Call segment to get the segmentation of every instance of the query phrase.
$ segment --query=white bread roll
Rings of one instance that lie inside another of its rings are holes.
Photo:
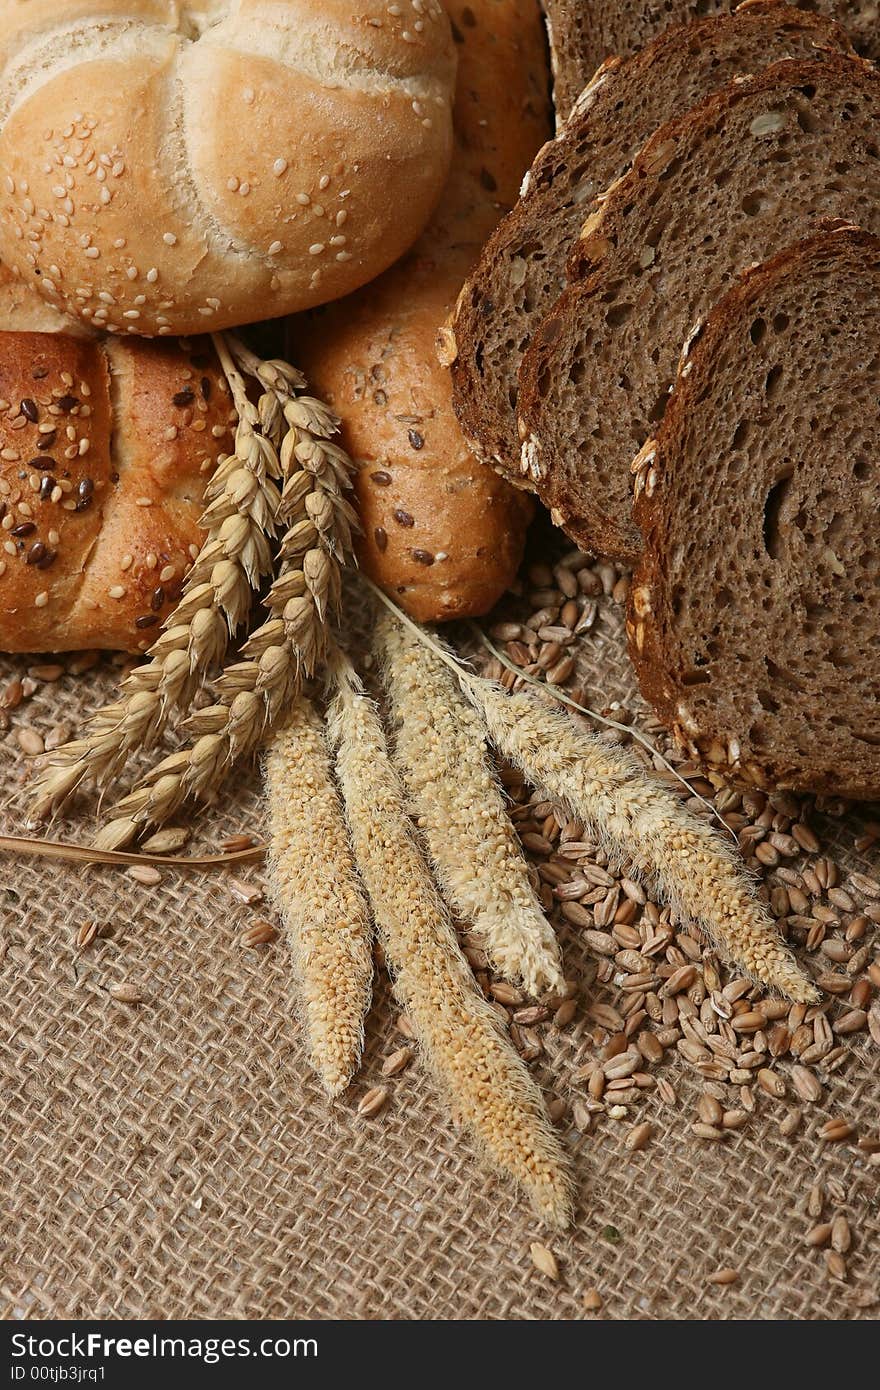
[[[375,277],[415,242],[440,194],[450,162],[455,61],[449,21],[435,0],[142,0],[3,0],[0,4],[0,257],[56,307],[106,330],[150,336],[213,330],[297,311],[339,297]]]
[[[75,337],[90,338],[96,335],[80,321],[68,318],[44,300],[19,278],[14,275],[0,262],[0,333],[20,332],[64,333]]]

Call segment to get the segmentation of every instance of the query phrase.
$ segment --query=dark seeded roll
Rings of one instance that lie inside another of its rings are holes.
[[[220,453],[232,449],[230,397],[219,364],[205,340],[194,340],[187,346],[109,340],[94,344],[57,333],[0,332],[0,650],[36,652],[99,648],[139,651],[151,645],[176,598],[202,538],[198,525],[205,483]]]
[[[528,475],[522,475],[516,404],[519,367],[531,336],[566,285],[566,260],[595,198],[624,173],[629,163],[654,130],[739,74],[750,73],[784,57],[816,57],[823,51],[851,52],[846,33],[832,21],[772,0],[754,0],[735,13],[668,30],[628,61],[610,60],[596,73],[558,137],[543,147],[525,178],[520,199],[489,240],[458,301],[453,329],[457,353],[452,366],[455,408],[463,428],[481,457],[518,485],[530,487]]]
[[[681,365],[677,384],[656,439],[645,445],[636,477],[636,515],[646,546],[631,592],[628,627],[632,654],[644,693],[692,755],[746,783],[869,799],[880,797],[880,566],[876,538],[880,496],[880,365],[876,308],[880,294],[880,238],[847,228],[801,242],[748,273],[717,305]]]
[[[567,117],[581,91],[599,65],[610,55],[625,57],[638,51],[667,27],[684,24],[691,20],[726,12],[736,8],[727,0],[656,0],[649,4],[642,0],[545,0],[554,78],[554,100],[560,120]],[[831,17],[846,27],[858,52],[874,60],[880,59],[880,27],[876,0],[807,0],[798,7]],[[747,0],[740,10],[748,9],[751,0]]]
[[[584,226],[572,257],[574,272],[584,277],[569,287],[534,336],[520,371],[519,411],[524,460],[536,490],[557,521],[584,547],[630,564],[637,557],[641,542],[631,514],[631,461],[662,418],[684,338],[743,269],[819,228],[823,219],[843,218],[880,233],[880,72],[860,59],[830,54],[822,62],[782,61],[750,79],[735,81],[657,131]]]

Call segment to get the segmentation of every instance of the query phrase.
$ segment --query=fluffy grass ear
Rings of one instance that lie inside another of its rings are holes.
[[[631,755],[575,728],[567,718],[526,693],[508,694],[495,684],[467,671],[435,636],[418,627],[371,585],[387,609],[393,612],[404,630],[431,650],[437,661],[449,668],[479,713],[487,738],[501,754],[521,770],[528,781],[557,797],[573,817],[585,823],[615,862],[632,864],[681,918],[698,923],[726,956],[756,981],[778,989],[796,1002],[814,1002],[820,997],[783,942],[770,915],[759,901],[733,847],[689,812],[676,797],[648,776]],[[557,697],[549,688],[543,688],[544,698]]]
[[[732,848],[715,832],[692,815],[676,797],[646,775],[630,755],[576,729],[566,717],[544,707],[528,694],[507,695],[487,681],[469,680],[468,689],[482,711],[488,735],[498,750],[519,768],[529,780],[559,799],[572,815],[582,820],[611,854],[632,861],[680,917],[698,922],[723,953],[756,980],[799,1002],[816,1002],[818,994],[785,946],[769,914],[759,901]]]
[[[270,836],[269,865],[273,897],[284,922],[293,956],[311,1062],[329,1095],[336,1096],[347,1088],[359,1063],[363,1045],[364,1021],[370,1002],[373,971],[370,913],[351,850],[342,802],[334,780],[324,721],[309,701],[302,698],[295,703],[290,718],[271,740],[264,764]]]
[[[209,668],[224,657],[228,637],[248,616],[253,592],[272,569],[270,539],[281,529],[280,568],[265,601],[272,617],[251,635],[241,653],[245,659],[227,667],[216,683],[218,703],[191,718],[192,747],[161,762],[111,811],[112,821],[95,840],[100,847],[120,849],[148,827],[162,824],[190,797],[210,794],[237,758],[252,754],[294,701],[304,676],[311,675],[328,650],[327,616],[338,604],[341,589],[340,566],[350,554],[354,514],[343,493],[350,486],[353,464],[331,439],[339,423],[323,404],[300,393],[303,378],[284,362],[263,362],[232,337],[214,336],[238,418],[235,454],[223,461],[205,491],[207,539],[188,577],[184,597],[146,659],[123,683],[120,702],[95,714],[81,739],[57,749],[36,786],[32,813],[40,817],[57,811],[85,780],[104,785],[120,772],[132,752],[154,746],[165,729],[172,709],[186,704]],[[256,406],[249,400],[243,373],[258,383],[262,393]]]
[[[542,1218],[557,1226],[566,1225],[571,1217],[572,1191],[568,1167],[535,1082],[500,1031],[491,1007],[478,991],[444,905],[417,844],[405,803],[403,788],[392,763],[377,710],[349,665],[337,663],[337,690],[327,719],[337,751],[336,766],[359,870],[370,897],[377,929],[394,979],[395,992],[408,1013],[437,1082],[457,1118],[471,1129],[488,1164],[517,1180]]]
[[[564,987],[559,948],[529,880],[528,869],[506,809],[502,790],[491,762],[483,724],[455,676],[438,655],[386,610],[377,623],[376,644],[395,721],[394,755],[444,896],[457,914],[472,924],[497,972],[535,995]]]

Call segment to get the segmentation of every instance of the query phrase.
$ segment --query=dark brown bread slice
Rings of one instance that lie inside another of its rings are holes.
[[[569,287],[536,333],[521,366],[519,403],[523,456],[537,491],[555,518],[580,544],[625,562],[635,560],[641,543],[631,515],[630,462],[662,417],[680,350],[690,328],[705,314],[741,270],[815,230],[819,219],[841,217],[880,232],[880,74],[863,60],[832,55],[821,63],[784,62],[753,78],[735,82],[656,132],[583,229],[578,251],[588,278]]]
[[[623,62],[614,60],[599,70],[559,137],[544,146],[526,177],[520,201],[496,229],[459,298],[454,325],[456,354],[452,366],[455,409],[463,429],[482,458],[523,486],[516,415],[518,368],[532,333],[565,287],[565,261],[594,197],[620,176],[647,138],[660,125],[739,74],[756,71],[783,57],[815,57],[821,49],[851,52],[845,32],[831,21],[771,0],[754,0],[736,13],[667,31],[640,53]]]
[[[611,55],[626,57],[638,51],[669,26],[679,26],[691,20],[727,12],[735,7],[727,0],[630,0],[544,0],[554,78],[554,99],[559,121],[567,117],[581,91],[604,60]],[[830,16],[845,26],[858,52],[875,60],[880,59],[880,23],[877,0],[807,0],[798,7]]]
[[[745,275],[712,311],[686,358],[656,440],[646,448],[636,482],[636,512],[646,547],[630,593],[630,647],[644,693],[692,754],[744,782],[869,799],[880,796],[880,556],[876,539],[880,496],[880,347],[876,329],[880,293],[880,239],[852,228],[801,242]]]

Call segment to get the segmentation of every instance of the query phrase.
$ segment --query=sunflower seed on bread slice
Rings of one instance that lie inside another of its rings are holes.
[[[571,262],[580,280],[569,287],[534,336],[521,366],[519,400],[524,457],[540,497],[580,545],[629,563],[637,557],[641,544],[631,513],[631,461],[662,418],[683,341],[740,271],[815,230],[823,218],[856,219],[869,230],[880,231],[880,72],[858,58],[830,54],[822,62],[784,61],[751,78],[736,80],[656,131],[583,228]]]
[[[745,274],[711,311],[700,336],[684,359],[669,407],[636,479],[636,515],[646,546],[631,592],[628,631],[642,690],[694,756],[746,783],[873,799],[880,795],[880,574],[875,525],[880,506],[880,364],[876,308],[880,294],[880,238],[845,227],[798,243]]]
[[[560,121],[568,116],[579,94],[599,65],[610,55],[629,56],[653,41],[668,26],[679,26],[697,18],[725,13],[734,8],[728,0],[663,0],[663,4],[647,4],[642,0],[544,0],[553,74],[554,100]],[[875,60],[880,59],[880,30],[876,0],[812,0],[801,7],[833,17],[846,27],[858,52]],[[752,0],[738,7],[739,12],[749,9]]]
[[[795,9],[776,0],[756,0],[738,12],[667,30],[643,51],[623,62],[612,58],[596,73],[558,137],[542,148],[525,179],[521,198],[493,234],[460,297],[453,329],[456,351],[452,367],[455,409],[465,432],[481,457],[518,484],[530,486],[520,470],[520,442],[515,411],[519,364],[533,332],[565,287],[567,257],[595,198],[624,173],[630,161],[657,127],[740,74],[756,71],[779,59],[850,51],[846,33],[830,20]]]

